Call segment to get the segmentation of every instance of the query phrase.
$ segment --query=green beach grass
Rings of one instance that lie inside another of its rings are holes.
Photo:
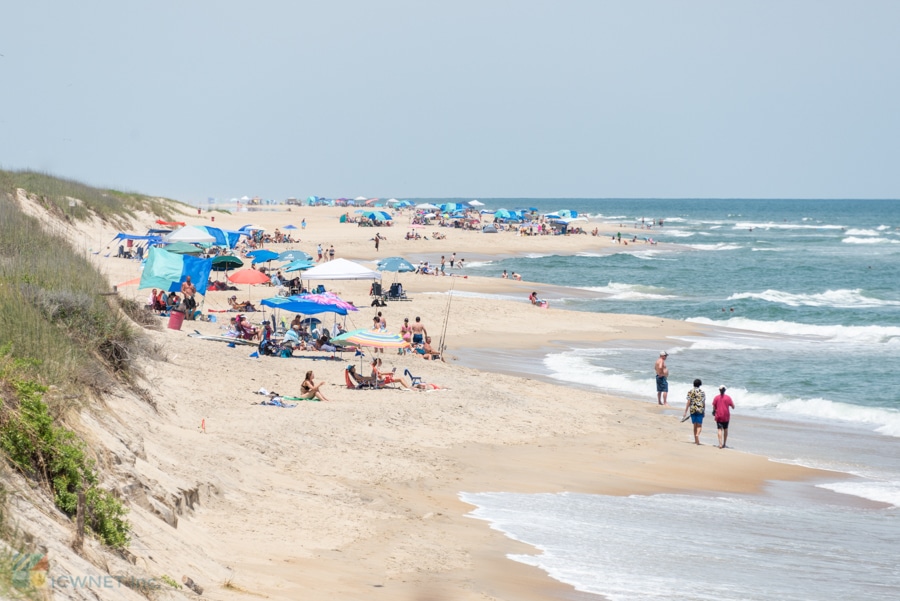
[[[89,515],[87,528],[105,544],[118,549],[130,544],[126,508],[114,494],[99,487],[100,476],[93,458],[96,454],[65,424],[64,417],[84,399],[120,385],[134,387],[142,399],[144,395],[135,384],[140,357],[159,355],[159,350],[150,346],[135,323],[144,325],[144,308],[109,294],[109,284],[85,257],[73,252],[66,239],[42,227],[38,220],[22,212],[15,198],[20,189],[53,214],[66,221],[96,218],[126,227],[139,210],[170,219],[171,210],[164,199],[99,189],[32,171],[0,171],[0,402],[0,449],[8,465],[48,489],[58,509],[74,518],[78,489],[84,489]],[[10,583],[0,561],[0,590]],[[12,548],[8,527],[4,528],[1,534]],[[51,387],[60,393],[47,394]]]

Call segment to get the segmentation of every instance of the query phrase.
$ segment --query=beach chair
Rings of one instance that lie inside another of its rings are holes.
[[[386,296],[387,300],[392,300],[396,301],[403,300],[410,300],[403,289],[402,284],[398,282],[393,282],[390,286],[389,290]]]
[[[358,389],[371,389],[378,388],[378,383],[375,377],[369,376],[363,376],[355,372],[355,366],[349,364],[345,370],[345,380],[349,388]]]
[[[412,374],[411,373],[408,368],[404,370],[404,375],[410,378],[410,383],[412,387],[414,387],[419,384],[423,384],[423,377],[417,377]]]

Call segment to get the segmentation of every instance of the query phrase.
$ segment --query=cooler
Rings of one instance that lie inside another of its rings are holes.
[[[185,312],[172,309],[170,312],[168,324],[169,329],[177,330],[181,330],[182,325],[185,318]]]

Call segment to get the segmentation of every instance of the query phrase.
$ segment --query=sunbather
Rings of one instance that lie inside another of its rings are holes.
[[[312,370],[306,372],[305,379],[301,385],[301,391],[302,393],[300,398],[306,400],[314,398],[324,401],[329,401],[319,389],[325,384],[324,382],[317,384],[314,381],[314,375]]]
[[[391,371],[381,371],[382,367],[382,362],[381,358],[373,359],[372,366],[372,375],[377,378],[380,384],[383,385],[397,383],[407,389],[412,389],[410,385],[405,381],[403,377],[396,374],[396,367]]]
[[[234,311],[248,312],[252,312],[256,311],[255,307],[248,301],[241,302],[237,302],[237,298],[235,294],[228,299],[229,307]]]

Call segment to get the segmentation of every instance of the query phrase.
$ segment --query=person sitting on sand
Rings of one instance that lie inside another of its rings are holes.
[[[422,355],[423,359],[430,360],[435,360],[439,359],[443,360],[439,352],[433,349],[431,345],[431,340],[430,336],[426,336],[424,343],[418,346],[416,350],[418,354]]]
[[[302,339],[299,324],[293,324],[290,329],[287,330],[282,339],[282,344],[292,350],[298,349],[302,350],[306,350],[305,342]]]
[[[318,338],[314,344],[314,349],[329,352],[333,352],[337,349],[334,345],[330,344],[330,338],[326,331]]]
[[[237,296],[233,295],[228,299],[228,303],[231,311],[246,312],[253,312],[257,310],[255,308],[250,301],[238,302],[236,297]]]
[[[324,382],[317,384],[314,381],[314,374],[312,370],[306,372],[306,376],[301,386],[301,399],[306,400],[317,399],[321,401],[329,401],[319,389],[325,384]]]

